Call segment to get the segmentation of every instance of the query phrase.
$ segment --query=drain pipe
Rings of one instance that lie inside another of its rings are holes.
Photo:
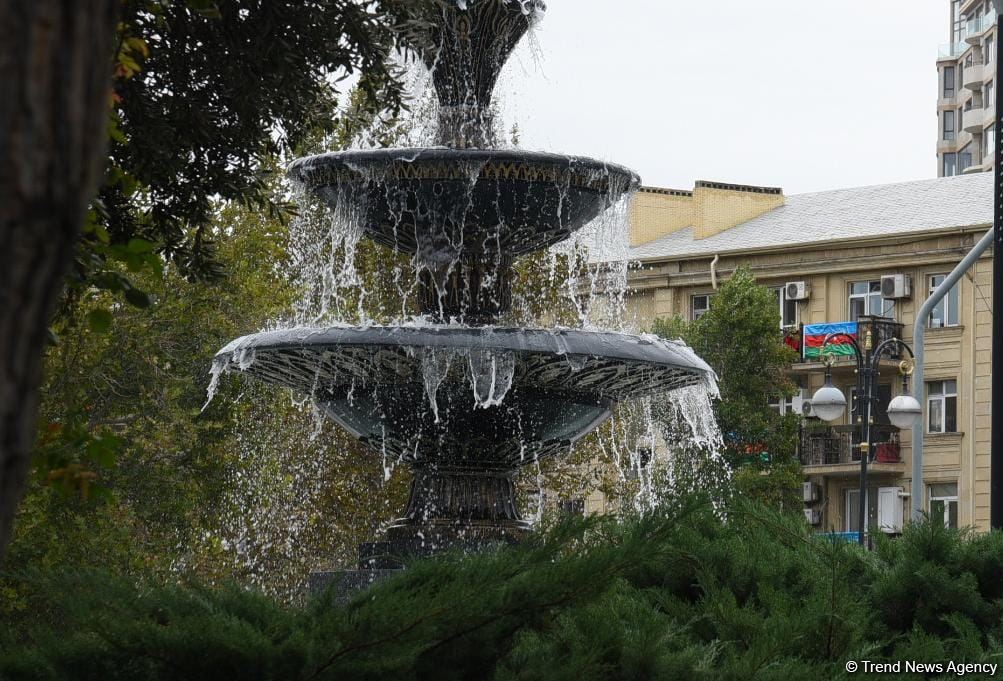
[[[713,290],[718,290],[717,273],[716,269],[720,259],[719,253],[715,255],[710,265],[710,270],[712,285]]]
[[[925,352],[924,341],[928,318],[936,304],[943,300],[951,289],[993,243],[994,231],[992,227],[919,308],[916,317],[913,335],[913,344],[915,367],[913,378],[913,391],[920,391],[920,400],[922,405],[925,390],[924,371]],[[920,417],[912,427],[912,448],[911,517],[914,522],[922,519],[924,494],[923,475],[923,440],[925,429],[924,419]]]

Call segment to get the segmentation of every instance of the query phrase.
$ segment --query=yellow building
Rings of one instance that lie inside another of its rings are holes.
[[[693,320],[707,309],[718,285],[742,264],[750,268],[760,283],[777,291],[778,322],[787,330],[792,344],[803,344],[805,325],[851,322],[881,337],[898,336],[911,344],[916,311],[932,291],[992,225],[992,173],[981,173],[923,181],[785,196],[781,189],[700,182],[690,191],[645,188],[636,197],[631,220],[629,258],[641,264],[630,273],[630,304],[642,328],[658,317],[680,315]],[[925,385],[913,391],[924,407],[924,508],[943,513],[947,523],[989,529],[991,253],[986,253],[927,321]],[[806,478],[806,517],[821,530],[850,531],[856,530],[860,465],[849,415],[835,427],[806,415],[799,448]],[[869,479],[869,524],[895,533],[910,509],[911,439],[909,431],[898,432],[878,410]],[[824,382],[824,365],[804,349],[802,359],[789,368],[802,396],[774,406],[779,410],[810,411],[810,397]],[[897,360],[883,360],[878,391],[882,408],[902,389]],[[856,383],[853,358],[846,357],[834,366],[833,381],[850,399]]]

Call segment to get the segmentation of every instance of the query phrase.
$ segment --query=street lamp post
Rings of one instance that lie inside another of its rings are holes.
[[[847,404],[845,396],[832,384],[831,369],[834,359],[832,353],[826,353],[827,344],[837,340],[842,344],[848,341],[854,352],[857,366],[857,403],[856,416],[860,429],[860,478],[858,540],[864,546],[867,517],[867,470],[871,449],[871,420],[872,406],[877,399],[874,393],[879,373],[879,362],[884,353],[895,347],[905,349],[912,359],[913,351],[906,343],[894,337],[881,342],[872,351],[873,343],[872,331],[869,326],[865,334],[863,351],[854,336],[840,332],[827,335],[822,344],[821,354],[826,364],[826,382],[812,397],[812,407],[815,414],[823,420],[831,422],[841,417]],[[889,403],[887,413],[892,424],[901,429],[909,428],[921,412],[921,406],[911,394],[909,388],[909,375],[912,369],[911,361],[904,361],[898,366],[903,377],[903,392]]]

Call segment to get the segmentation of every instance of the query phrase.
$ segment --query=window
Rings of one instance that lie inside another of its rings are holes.
[[[874,316],[893,317],[895,301],[883,299],[881,295],[881,283],[879,279],[874,281],[854,282],[850,284],[849,299],[849,315],[851,321],[855,321],[861,316],[873,315]]]
[[[710,306],[710,301],[714,294],[704,294],[702,295],[695,295],[691,297],[691,319],[695,321],[708,311]]]
[[[957,432],[957,380],[928,381],[927,388],[928,433],[952,433]]]
[[[844,516],[846,520],[845,531],[850,532],[855,532],[859,530],[859,505],[860,491],[858,487],[845,490],[846,512]],[[866,498],[868,508],[867,529],[877,526],[878,514],[877,504],[873,502],[878,498],[878,488],[868,486]]]
[[[943,171],[942,176],[946,177],[957,175],[957,154],[952,152],[943,154]]]
[[[956,45],[962,42],[964,35],[964,20],[960,11],[961,0],[953,0],[952,5],[952,17],[953,21],[952,32],[952,44]]]
[[[777,301],[781,328],[798,325],[798,301],[794,300],[788,300],[786,296],[786,286],[772,289]]]
[[[928,485],[929,505],[929,514],[932,522],[942,522],[946,528],[958,528],[958,496],[957,483],[939,483]]]
[[[984,152],[983,156],[984,160],[993,160],[995,157],[996,142],[995,141],[995,124],[994,124],[985,129],[984,136]]]
[[[800,413],[800,408],[804,398],[804,391],[802,390],[790,397],[771,397],[769,401],[769,407],[779,414],[783,415],[795,413]]]
[[[964,173],[966,169],[972,165],[972,160],[971,145],[970,143],[958,152],[958,173]]]
[[[943,98],[954,98],[956,93],[955,67],[953,66],[946,66],[943,71]]]
[[[942,112],[942,118],[943,132],[942,139],[946,141],[951,141],[955,139],[955,111],[951,110]]]
[[[867,516],[866,531],[872,532],[876,530],[884,533],[893,534],[901,533],[903,520],[903,507],[901,497],[901,488],[894,486],[890,487],[868,486],[866,494],[867,508]],[[859,488],[844,489],[846,531],[855,532],[859,530],[859,510],[860,492]]]
[[[984,87],[983,103],[985,108],[989,108],[995,106],[994,93],[994,84],[992,80],[991,82],[986,83]]]
[[[983,63],[988,64],[994,61],[995,57],[994,39],[991,36],[985,39],[983,50]]]
[[[571,499],[561,499],[558,503],[558,512],[564,516],[584,516],[585,512],[585,500],[581,498],[573,498]]]
[[[940,328],[959,325],[960,300],[959,288],[956,283],[944,298],[937,303],[930,315],[928,326],[932,328]],[[936,288],[946,280],[946,275],[935,275],[930,277],[930,283],[929,294],[932,295]]]

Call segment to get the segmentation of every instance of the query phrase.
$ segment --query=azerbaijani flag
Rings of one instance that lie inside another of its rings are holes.
[[[857,340],[858,326],[857,322],[842,322],[840,323],[816,324],[807,325],[803,327],[804,340],[802,345],[804,358],[820,358],[823,343],[828,335],[838,333],[845,334]],[[835,356],[851,356],[855,353],[852,344],[843,336],[837,336],[832,339],[826,348],[826,354],[831,354]]]

